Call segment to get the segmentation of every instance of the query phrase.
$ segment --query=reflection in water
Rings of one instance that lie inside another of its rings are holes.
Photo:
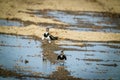
[[[8,70],[15,71],[18,73],[25,74],[25,75],[44,76],[42,77],[46,76],[50,78],[59,78],[56,76],[60,75],[63,77],[67,76],[67,79],[75,77],[79,78],[88,79],[110,79],[110,78],[118,80],[120,79],[119,75],[120,73],[120,66],[119,68],[120,62],[119,56],[120,51],[118,47],[120,47],[120,44],[118,43],[113,43],[89,42],[85,43],[86,45],[87,46],[64,45],[61,44],[60,46],[56,44],[53,42],[49,44],[49,43],[37,41],[34,40],[30,37],[17,36],[5,35],[1,34],[0,37],[0,66]],[[67,60],[63,61],[64,62],[57,61],[57,55],[59,55],[61,50],[65,49],[64,53],[67,57]],[[61,73],[65,73],[65,75],[61,75]],[[32,78],[28,78],[28,80],[30,79],[34,79]],[[73,41],[71,42],[73,43],[75,42]],[[1,79],[4,77],[0,77]],[[71,41],[69,41],[70,44]]]
[[[65,49],[66,49],[65,54],[67,55],[67,59],[65,64],[67,67],[66,69],[69,71],[71,75],[77,77],[85,79],[111,79],[109,78],[113,79],[118,80],[120,79],[119,75],[120,73],[120,66],[119,68],[120,62],[119,55],[115,55],[120,52],[120,50],[117,48],[114,47],[120,47],[120,43],[100,43],[87,42],[86,45],[88,46],[79,47],[81,46],[64,46],[66,45],[60,46]],[[80,50],[82,51],[76,51],[76,48]],[[110,45],[115,46],[113,47],[109,47]],[[60,52],[56,51],[57,54],[60,54],[58,53]],[[71,48],[72,50],[72,51],[68,49]]]
[[[44,60],[42,64],[42,68],[43,72],[42,70],[43,74],[50,74],[51,70],[51,63],[49,61],[49,64],[47,60]],[[49,67],[48,68],[48,66],[49,66]]]
[[[48,67],[46,67],[47,65],[47,60],[48,60],[52,63],[51,66],[50,67],[52,68],[54,67],[51,67],[52,65],[56,65],[54,68],[54,69],[58,68],[56,69],[58,70],[53,71],[49,76],[53,78],[54,79],[64,79],[68,78],[66,79],[70,78],[74,78],[72,76],[68,76],[69,74],[68,75],[69,71],[66,70],[66,66],[67,68],[65,61],[63,60],[59,60],[61,61],[57,60],[58,53],[57,55],[55,52],[56,51],[60,51],[64,49],[61,48],[53,42],[52,43],[48,43],[46,40],[46,42],[44,41],[42,45],[43,53],[43,60],[44,66],[43,64],[44,70],[43,68],[44,72],[48,72],[45,70],[48,70]],[[60,52],[59,53],[60,55]]]
[[[2,67],[8,70],[15,71],[18,73],[26,75],[41,76],[49,76],[54,71],[55,71],[57,66],[59,66],[59,64],[55,64],[57,59],[57,54],[54,53],[54,50],[58,50],[60,49],[57,45],[53,43],[49,44],[48,45],[43,43],[42,45],[40,42],[41,41],[36,41],[31,38],[32,37],[21,36],[17,36],[5,35],[1,34],[0,37],[0,56],[1,60],[0,61],[0,65],[4,66]],[[40,48],[42,47],[43,49]],[[30,79],[29,77],[28,79]]]
[[[46,61],[46,59],[50,61],[50,62],[54,64],[55,62],[56,64],[57,56],[54,52],[55,50],[59,50],[60,48],[58,46],[58,44],[57,46],[54,42],[50,43],[49,43],[45,41],[41,44],[43,45],[41,46],[43,50],[43,59],[45,59]]]
[[[32,37],[20,36],[16,36],[6,35],[0,34],[0,67],[4,68],[8,70],[15,71],[18,73],[30,75],[40,76],[48,76],[51,78],[62,79],[67,77],[68,80],[73,77],[88,79],[112,79],[119,80],[120,78],[119,73],[120,75],[120,66],[119,68],[120,62],[120,58],[119,60],[120,52],[120,43],[112,43],[98,42],[100,43],[94,42],[89,42],[85,43],[86,46],[63,45],[58,45],[53,42],[51,44],[43,42],[33,40]],[[66,29],[76,30],[83,31],[93,31],[94,28],[97,31],[116,32],[120,32],[119,28],[120,24],[120,19],[118,18],[114,18],[98,16],[97,14],[93,13],[89,13],[76,15],[71,13],[71,14],[61,11],[49,11],[43,16],[49,16],[66,23],[68,23],[73,26],[66,27]],[[0,25],[3,26],[23,26],[23,24],[19,23],[20,22],[14,21],[0,20]],[[67,60],[62,62],[58,61],[57,60],[57,55],[59,55],[62,49],[65,49],[65,55],[67,56]],[[0,79],[5,80],[9,78],[4,77],[0,76]],[[32,79],[34,80],[36,78],[32,78],[26,77],[27,80]],[[10,80],[16,79],[17,80],[16,78],[10,77]],[[40,80],[45,80],[44,78],[40,78]],[[72,43],[68,40],[68,44]],[[40,15],[37,11],[37,15]]]
[[[41,75],[46,76],[53,72],[55,69],[55,65],[51,65],[51,63],[47,60],[46,62],[45,60],[43,61],[41,45],[40,41],[36,41],[31,38],[23,36],[17,36],[5,35],[1,34],[0,37],[0,65],[4,66],[2,67],[8,70],[15,71],[18,73],[24,74],[27,75],[34,75],[39,76]],[[8,45],[10,46],[7,46]]]

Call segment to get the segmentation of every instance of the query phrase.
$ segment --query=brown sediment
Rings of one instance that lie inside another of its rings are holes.
[[[114,67],[119,66],[115,63],[113,64],[96,64],[98,65],[109,66],[113,66]]]
[[[46,79],[50,79],[53,80],[51,79],[64,80],[62,79],[69,80],[83,80],[80,78],[75,78],[71,76],[69,76],[69,72],[62,67],[58,67],[58,71],[53,72],[53,74],[51,74],[51,75],[47,77],[43,76],[34,75],[35,73],[28,75],[17,73],[17,72],[4,69],[0,68],[0,75],[4,77],[10,77],[21,78],[22,80],[22,76],[24,78],[28,77],[31,78],[37,78],[35,79],[39,78],[38,79],[42,78]],[[64,74],[64,75],[63,76],[63,74]],[[58,77],[58,75],[59,75],[59,76]]]
[[[51,79],[62,80],[84,80],[81,78],[75,78],[71,76],[69,76],[69,72],[66,70],[65,69],[63,66],[60,66],[56,69],[58,70],[54,72],[49,76]]]
[[[75,15],[84,15],[82,14],[90,15],[86,13],[95,13],[91,15],[95,16],[99,16],[106,17],[112,17],[110,18],[114,17],[115,19],[115,17],[119,18],[120,16],[120,14],[118,13],[104,12],[90,11],[78,11],[64,10],[59,10],[45,9],[40,10],[42,9],[27,9],[27,11],[20,11],[18,12],[25,13],[35,15],[36,14],[37,15],[38,14],[42,16],[40,17],[47,18],[51,18],[51,19],[54,17],[50,16],[44,16],[47,15],[47,12],[52,11],[57,11],[64,12],[68,14]],[[58,21],[60,20],[55,20]],[[36,11],[38,12],[35,12]]]
[[[50,61],[51,63],[55,64],[57,59],[57,54],[53,51],[60,50],[62,49],[59,47],[57,47],[59,46],[54,43],[48,44],[50,43],[43,42],[41,46],[43,50],[43,59],[46,60],[46,59]]]
[[[85,56],[94,56],[94,54],[85,54]]]
[[[67,41],[61,40],[57,41],[55,41],[56,44],[60,46],[60,45],[71,46],[81,46],[79,47],[87,46],[81,42],[74,41],[73,40],[69,40],[68,43]],[[73,42],[69,42],[70,41],[71,41]]]
[[[69,26],[67,24],[63,24],[55,23],[43,22],[36,22],[28,20],[25,21],[21,19],[17,18],[4,18],[6,19],[2,18],[0,18],[6,20],[10,21],[8,20],[14,21],[18,21],[24,24],[22,25],[24,26],[33,25],[31,24],[35,25],[46,26],[50,25],[60,27]],[[55,20],[54,19],[54,21],[55,21]],[[57,20],[56,19],[56,21],[57,21]]]
[[[100,59],[93,59],[87,58],[89,59],[83,59],[81,60],[90,61],[94,61],[99,62],[104,60]]]
[[[49,79],[49,77],[40,76],[36,75],[33,74],[35,73],[28,75],[23,74],[19,73],[15,72],[17,71],[12,71],[1,68],[0,69],[0,76],[7,77],[11,77],[20,78],[25,77],[23,78],[27,77],[36,78],[40,78]]]
[[[15,76],[18,77],[22,76],[22,75],[15,72],[14,72],[0,68],[0,75],[3,76],[7,77],[11,76]]]
[[[120,46],[118,45],[111,45],[107,44],[109,45],[103,45],[111,48],[113,48],[120,49]]]

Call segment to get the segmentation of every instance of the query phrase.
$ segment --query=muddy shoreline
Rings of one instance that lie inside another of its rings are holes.
[[[0,68],[0,76],[7,77],[15,77],[19,79],[26,79],[27,77],[31,78],[40,79],[44,78],[42,79],[50,79],[50,80],[54,79],[61,80],[65,79],[68,80],[66,79],[73,80],[82,80],[84,79],[74,78],[71,76],[67,76],[66,73],[68,74],[68,72],[65,73],[63,77],[58,77],[60,76],[62,76],[59,71],[59,69],[62,73],[62,69],[64,73],[64,68],[60,67],[58,69],[58,73],[57,71],[55,72],[51,75],[47,77],[41,76],[34,75],[36,76],[32,75],[34,74],[28,75],[20,74],[14,71],[12,71]],[[54,75],[56,75],[60,75],[57,77]]]
[[[118,33],[110,33],[96,32],[84,32],[72,31],[68,30],[56,29],[51,29],[51,34],[58,36],[59,36],[60,39],[68,39],[73,40],[88,41],[106,41],[110,42],[108,41],[114,41],[112,42],[116,41],[120,41],[120,36],[119,38],[120,34]],[[36,36],[40,38],[42,37],[42,33],[44,33],[45,29],[46,28],[40,28],[39,26],[31,25],[30,26],[24,27],[0,27],[0,31],[1,33],[12,34],[25,35],[29,35],[33,36],[32,35]],[[72,35],[72,37],[69,37],[69,35]],[[74,36],[73,34],[74,32]],[[67,35],[64,35],[65,34]],[[91,36],[92,35],[94,36]]]
[[[20,79],[27,80],[31,79],[36,80],[65,80],[108,80],[119,80],[120,78],[119,73],[120,75],[120,58],[119,60],[120,52],[120,22],[120,0],[16,0],[0,0],[0,56],[1,60],[0,61],[0,79],[9,79],[14,80],[12,79],[18,80]],[[48,44],[47,41],[42,41],[41,38],[47,26],[50,28],[50,33],[60,38],[56,41],[52,41],[52,43]],[[67,61],[57,61],[57,57],[60,53],[62,49],[67,57]]]
[[[64,10],[58,10],[46,9],[40,10],[42,9],[27,9],[27,11],[17,11],[20,13],[35,14],[35,13],[38,14],[46,14],[46,12],[53,11],[60,11],[65,12],[69,14],[80,15],[80,14],[91,13],[96,13],[96,15],[93,15],[95,16],[98,15],[96,16],[101,16],[106,17],[106,16],[111,17],[120,17],[120,14],[118,13],[104,12],[90,11],[78,11]]]
[[[114,47],[111,47],[109,46],[116,43],[108,43],[108,44],[105,42],[101,43],[101,42],[94,43],[96,42],[84,42],[82,43],[86,43],[78,46],[74,45],[73,46],[71,42],[76,42],[80,43],[78,41],[74,41],[66,40],[69,41],[70,44],[68,45],[63,45],[65,44],[58,45],[54,43],[54,42],[49,45],[49,44],[47,45],[46,43],[42,42],[42,46],[41,47],[43,50],[42,52],[44,57],[45,57],[45,61],[46,63],[46,59],[50,61],[52,64],[52,65],[56,64],[54,65],[59,64],[56,62],[56,58],[58,54],[55,54],[57,53],[53,51],[59,51],[63,49],[67,52],[66,56],[67,55],[69,60],[67,61],[69,61],[71,57],[76,55],[75,61],[81,65],[82,63],[80,62],[84,61],[87,67],[85,68],[87,68],[91,67],[95,62],[97,66],[101,67],[105,66],[106,67],[118,68],[119,66],[119,60],[116,59],[118,58],[114,58],[113,60],[108,58],[107,60],[102,58],[102,56],[100,59],[100,56],[95,58],[94,57],[98,54],[105,56],[110,55],[118,55],[119,57],[119,52],[117,52],[119,48],[118,49],[116,48],[117,46],[118,45],[114,45]],[[77,80],[83,80],[79,77],[75,77],[70,75],[71,71],[70,73],[67,69],[66,71],[66,66],[57,66],[56,70],[52,72],[53,73],[48,76],[37,76],[40,74],[37,72],[31,72],[35,74],[31,75],[21,75],[20,73],[21,76],[17,78],[19,79],[20,77],[20,79],[25,78],[29,78],[42,79],[40,78],[49,79],[55,79],[62,80],[64,77],[64,79]],[[30,45],[25,45],[27,47],[24,47],[23,42],[20,46],[22,47],[16,47],[12,46],[12,43],[11,45],[12,47],[10,48],[17,48],[22,49],[27,48],[27,49],[31,48],[30,44],[33,44],[31,42],[31,40],[38,40],[36,41],[40,42],[42,41],[37,39],[39,38],[28,37],[28,38],[21,35],[21,39],[20,36],[16,36],[16,38],[16,39],[20,39],[27,40],[26,39],[30,40],[30,42],[26,42]],[[28,58],[25,58],[26,59],[30,62],[26,63],[24,64],[26,65],[32,62],[29,58],[30,56],[32,58],[42,57],[41,56],[40,54],[36,54],[30,55],[29,52],[27,56]],[[96,49],[92,48],[93,47],[97,47],[98,46],[98,48],[100,47],[99,46],[104,46],[106,48],[110,47],[109,48],[110,52],[105,50],[103,49],[105,48],[98,49]],[[107,73],[107,71],[110,71],[105,69],[103,69],[103,71],[102,72],[101,68],[99,72],[99,68],[96,68],[98,72],[97,74],[100,73]],[[23,71],[23,73],[26,68],[24,67],[22,68],[22,65],[21,68],[18,64],[22,63],[23,65],[23,61],[20,61],[21,62],[17,64],[16,67],[18,67],[18,71],[20,69],[25,69]],[[16,76],[16,75],[14,75],[13,71],[9,73],[12,74],[10,75],[8,74],[9,77]],[[7,71],[9,72],[9,70],[1,70],[3,74],[4,75]],[[2,41],[2,44],[6,44],[7,43],[6,41]],[[7,36],[10,37],[11,35],[2,34],[7,37]],[[1,46],[1,48],[8,47],[9,49],[9,46]],[[80,56],[79,58],[76,54],[77,54],[80,53],[81,58]],[[94,72],[94,68],[92,73],[91,71],[91,75],[92,74],[97,72]],[[36,45],[36,48],[41,48],[38,46]],[[115,48],[116,50],[115,51],[113,50],[114,51],[111,50]],[[89,47],[91,47],[91,48],[89,50]],[[84,70],[83,68],[83,72],[84,74]],[[79,53],[76,53],[74,52],[78,52]],[[74,69],[78,68],[76,67],[77,68],[72,68]],[[23,59],[21,60],[24,60],[24,57]],[[76,65],[75,62],[74,65]],[[84,78],[82,79],[87,79],[85,78]],[[101,79],[99,78],[98,78],[96,79]],[[13,37],[14,38],[15,40],[15,37]],[[16,44],[17,45],[20,43]],[[117,43],[116,44],[120,44],[118,43]],[[2,52],[1,55],[3,54]],[[18,75],[20,74],[17,74],[17,76]],[[6,40],[5,38],[4,40]],[[32,51],[34,51],[33,49]],[[13,52],[15,52],[14,50]],[[16,52],[15,54],[17,54]],[[71,56],[70,54],[71,52]],[[84,53],[84,57],[83,55]],[[73,57],[72,59],[74,59]],[[69,65],[68,67],[70,67]],[[30,71],[29,73],[31,73]],[[17,41],[18,43],[18,40]],[[66,43],[67,44],[68,42]],[[25,57],[25,54],[24,55]],[[75,55],[72,55],[73,54]],[[43,61],[44,63],[44,60]],[[65,75],[62,75],[63,74]],[[61,76],[58,76],[59,75]],[[118,46],[119,47],[119,45]]]

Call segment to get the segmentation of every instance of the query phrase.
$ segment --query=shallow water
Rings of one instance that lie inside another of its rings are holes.
[[[43,76],[47,77],[53,73],[57,70],[56,68],[63,65],[66,71],[70,72],[70,76],[77,77],[75,78],[92,79],[90,80],[97,79],[108,79],[119,80],[120,78],[119,74],[120,74],[120,47],[120,43],[115,43],[109,42],[111,43],[101,42],[79,42],[85,44],[84,46],[72,45],[69,44],[74,44],[74,41],[69,41],[68,39],[65,43],[70,45],[63,45],[61,40],[61,45],[55,45],[61,49],[65,49],[65,52],[64,52],[67,57],[67,59],[64,63],[64,65],[59,62],[54,64],[50,61],[47,59],[48,60],[43,60],[44,56],[43,56],[44,48],[48,48],[46,47],[42,47],[42,45],[41,41],[35,40],[31,37],[24,36],[20,36],[6,35],[0,34],[0,67],[5,69],[8,70],[15,71],[22,74],[28,75]],[[94,13],[90,12],[81,14],[82,13],[76,14],[72,13],[68,13],[64,11],[48,11],[43,13],[38,11],[36,11],[32,13],[34,13],[39,17],[49,17],[70,24],[70,26],[68,27],[63,27],[63,29],[67,29],[81,31],[88,31],[109,32],[120,32],[120,27],[119,29],[120,23],[120,19],[115,17],[116,18],[113,18],[97,15],[99,13]],[[1,19],[0,22],[0,26],[22,26],[25,24],[15,21],[13,21]],[[31,80],[36,80],[36,78],[26,77],[22,80],[28,80],[33,79]],[[54,53],[59,54],[61,50],[53,50]],[[8,79],[7,77],[0,76],[0,79],[4,80]],[[20,80],[19,78],[11,77],[9,79],[11,80],[15,79],[16,80]],[[37,78],[37,80],[48,80],[50,79],[41,78]],[[52,25],[51,25],[46,26],[57,28]]]
[[[31,10],[31,12],[26,12],[24,13],[36,15],[37,17],[50,18],[56,21],[60,21],[68,24],[70,25],[68,26],[61,27],[60,25],[44,24],[45,23],[41,24],[41,23],[36,24],[41,26],[44,25],[44,27],[57,28],[65,29],[70,30],[83,31],[87,31],[102,32],[109,32],[120,33],[120,18],[118,17],[112,16],[114,17],[104,16],[103,17],[103,13],[89,12],[69,12],[71,13],[64,11],[53,11],[49,10],[43,11],[45,10],[41,11],[43,10]],[[21,22],[16,20],[17,21],[10,20],[0,19],[0,26],[26,26],[32,24],[33,24],[37,25],[33,22],[28,22],[30,21],[26,22],[28,21],[25,22]]]
[[[0,80],[18,80],[20,79],[10,78],[12,77],[7,78],[3,77],[0,77]]]
[[[20,26],[18,27],[23,26],[25,25],[21,22],[19,21],[8,20],[4,19],[0,19],[0,26]]]
[[[45,76],[45,77],[50,75],[56,70],[58,66],[64,66],[65,69],[70,72],[70,76],[77,77],[75,78],[92,79],[112,79],[119,80],[120,78],[119,73],[120,75],[120,61],[119,56],[120,58],[120,52],[119,47],[120,49],[120,43],[116,43],[94,42],[82,42],[87,46],[78,46],[70,45],[68,46],[61,43],[62,44],[58,46],[62,48],[60,49],[65,49],[65,51],[64,52],[67,57],[67,59],[64,63],[64,64],[60,62],[54,64],[52,63],[48,60],[43,60],[43,50],[41,46],[42,44],[41,42],[36,40],[36,41],[31,37],[21,36],[17,36],[5,35],[1,34],[0,37],[0,66],[2,66],[2,68],[13,71],[15,71],[18,73],[29,75],[41,76]],[[36,78],[35,78],[25,77],[25,80],[27,80],[31,79],[36,80]],[[55,50],[54,53],[59,54],[61,50]],[[73,41],[65,41],[70,43],[68,44],[72,44],[75,42]],[[11,80],[13,79],[18,80],[20,79],[18,78],[10,77]],[[37,78],[39,80],[46,80],[43,78]],[[0,79],[7,79],[7,77],[5,78],[1,76]],[[45,79],[48,80],[50,79]]]
[[[119,28],[120,24],[120,19],[118,16],[118,18],[116,17],[112,18],[107,16],[105,17],[99,15],[102,13],[98,13],[90,12],[82,14],[80,12],[78,16],[78,13],[77,15],[73,13],[70,14],[66,12],[60,11],[48,11],[48,15],[53,17],[53,18],[62,22],[64,22],[70,24],[70,26],[65,28],[67,29],[81,31],[98,31],[102,32],[100,31],[105,32],[120,32],[120,26]],[[97,16],[94,16],[95,15]]]
[[[68,51],[63,52],[67,55],[67,59],[65,63],[65,64],[67,68],[66,69],[71,73],[69,74],[75,77],[86,79],[106,79],[104,80],[108,79],[119,80],[120,78],[119,73],[120,75],[120,66],[119,68],[120,64],[120,52],[119,47],[118,49],[109,47],[111,45],[113,46],[120,47],[120,43],[118,44],[119,43],[114,44],[116,43],[98,43],[88,42],[85,44],[89,46],[79,47],[81,46],[60,46],[63,48]],[[66,49],[70,49],[71,47],[72,51]],[[59,50],[58,52],[55,52],[59,54]],[[76,50],[77,48],[78,50],[78,51]],[[117,64],[117,66],[114,65]]]
[[[41,48],[41,43],[40,41],[36,41],[28,37],[19,36],[3,35],[1,33],[0,38],[0,65],[4,68],[8,70],[15,71],[18,73],[20,73],[30,75],[35,75],[35,74],[39,76],[39,75],[46,76],[53,72],[55,69],[55,65],[51,65],[51,63],[50,62],[46,60],[47,61],[43,61],[42,49]]]

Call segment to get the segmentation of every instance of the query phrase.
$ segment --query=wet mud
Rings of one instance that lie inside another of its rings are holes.
[[[118,34],[120,29],[119,25],[120,26],[119,22],[120,22],[119,14],[105,13],[93,12],[89,12],[85,11],[87,12],[71,11],[63,11],[57,10],[59,11],[45,10],[36,10],[28,9],[28,11],[20,11],[20,12],[29,14],[34,15],[38,17],[46,18],[50,18],[56,21],[64,22],[65,23],[69,24],[69,26],[61,25],[55,25],[49,24],[45,24],[47,28],[48,27],[58,28],[71,30],[84,31],[92,31],[107,32],[113,32],[117,33],[118,31]],[[38,25],[45,25],[40,23],[39,23]]]
[[[24,25],[22,22],[15,20],[16,21],[12,20],[2,19],[0,19],[0,26],[19,26],[19,27]]]
[[[10,26],[23,27],[33,24],[35,24],[36,26],[37,23],[29,21],[24,21],[20,19],[16,18],[10,18],[12,19],[6,18],[8,19],[2,19],[1,17],[0,22],[0,26]]]
[[[54,21],[58,21],[63,22],[69,24],[69,25],[56,24],[46,23],[36,22],[38,23],[29,21],[23,21],[19,19],[13,19],[15,18],[6,20],[1,19],[0,21],[0,25],[13,26],[25,26],[33,24],[35,25],[39,25],[44,27],[48,27],[64,29],[71,30],[82,31],[86,31],[103,32],[110,32],[119,33],[120,29],[120,22],[119,24],[120,20],[120,15],[118,14],[107,13],[107,12],[105,13],[101,12],[103,13],[97,12],[89,12],[85,11],[87,12],[71,11],[63,11],[57,10],[59,11],[45,10],[35,10],[29,9],[26,11],[19,11],[19,13],[24,13],[29,14],[34,17],[35,16],[42,18],[50,18],[54,20]],[[16,23],[15,21],[19,21],[22,23]],[[12,23],[11,20],[15,22]],[[7,24],[9,25],[6,25]]]
[[[97,42],[81,41],[69,40],[65,39],[63,42],[63,40],[53,41],[51,44],[47,43],[47,41],[43,41],[39,38],[33,35],[34,36],[22,36],[14,34],[0,34],[0,79],[10,79],[19,80],[23,79],[24,80],[31,80],[29,79],[38,80],[69,80],[95,80],[93,79],[99,80],[103,79],[104,80],[112,79],[115,80],[119,80],[120,78],[119,73],[120,75],[120,58],[119,60],[120,54],[120,43],[119,41],[113,42],[103,42],[101,41]],[[36,16],[45,18],[49,18],[62,22],[69,24],[68,26],[55,24],[37,23],[37,24],[33,22],[27,22],[15,19],[11,20],[4,19],[0,19],[0,26],[13,26],[24,27],[27,25],[35,24],[36,25],[41,25],[44,27],[56,28],[69,30],[82,31],[103,32],[108,32],[119,33],[120,31],[120,20],[119,16],[115,16],[112,14],[107,16],[107,15],[102,13],[88,12],[78,12],[66,11],[38,10],[34,10],[28,9],[28,12],[23,11],[19,11],[19,12],[29,14],[32,16],[36,15]],[[59,55],[61,50],[65,50],[64,52],[67,57],[67,60],[62,62],[58,61],[57,60],[57,56]]]

